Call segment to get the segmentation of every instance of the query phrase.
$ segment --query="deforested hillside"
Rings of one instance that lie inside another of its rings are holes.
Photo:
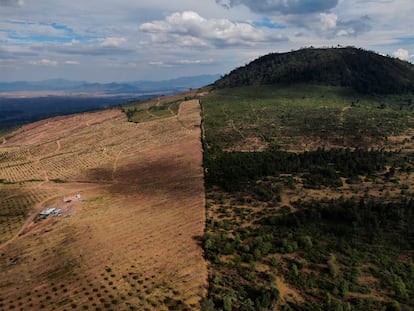
[[[112,110],[58,117],[33,123],[2,137],[0,147],[0,310],[200,310],[199,302],[206,292],[207,269],[197,237],[203,233],[205,215],[199,104],[197,100],[179,102],[174,113],[150,121],[130,122],[120,110]]]
[[[305,83],[349,87],[361,93],[373,93],[386,94],[405,93],[414,91],[414,66],[407,62],[397,59],[377,54],[373,52],[351,47],[344,48],[308,48],[286,53],[274,53],[258,58],[247,65],[236,69],[215,82],[214,87],[221,88],[254,85],[281,84]]]

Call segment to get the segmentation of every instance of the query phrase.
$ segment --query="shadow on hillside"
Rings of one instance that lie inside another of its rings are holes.
[[[182,200],[204,192],[202,169],[194,164],[183,158],[172,158],[167,160],[163,159],[155,159],[134,163],[119,167],[114,175],[114,179],[112,180],[112,171],[103,168],[90,170],[86,173],[89,181],[113,182],[107,188],[110,193],[124,195],[142,194],[147,196],[156,195],[166,196],[172,200]]]

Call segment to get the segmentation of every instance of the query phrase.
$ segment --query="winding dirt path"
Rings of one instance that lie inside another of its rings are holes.
[[[56,148],[55,153],[58,153],[61,149],[61,145],[60,140],[58,140],[56,141],[57,149]]]
[[[31,213],[19,231],[11,238],[2,244],[0,246],[0,250],[5,248],[8,245],[14,242],[18,237],[22,235],[22,234],[28,226],[28,225],[32,223],[43,207],[44,204],[49,201],[59,198],[61,196],[54,196],[46,199],[36,204]]]
[[[117,155],[113,163],[112,171],[111,176],[112,176],[112,180],[116,179],[115,178],[115,174],[118,167],[118,163],[120,158],[123,151],[124,150],[120,150]]]

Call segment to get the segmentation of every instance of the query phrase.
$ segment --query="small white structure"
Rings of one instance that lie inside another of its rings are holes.
[[[45,218],[51,215],[52,215],[52,213],[57,209],[55,208],[48,208],[40,212],[39,216],[40,214],[40,216]]]
[[[46,218],[50,216],[60,216],[62,213],[62,209],[58,208],[48,208],[40,212],[39,216],[42,218]]]

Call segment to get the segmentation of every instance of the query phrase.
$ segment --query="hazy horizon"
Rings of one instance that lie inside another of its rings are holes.
[[[171,80],[176,80],[196,77],[209,76],[214,77],[212,76],[217,76],[224,75],[224,73],[217,73],[215,74],[206,74],[186,76],[179,76],[169,79],[161,79],[163,78],[149,80],[145,79],[133,80],[121,80],[117,81],[109,80],[95,81],[97,80],[74,79],[69,79],[61,77],[53,77],[45,79],[21,80],[0,81],[0,83],[17,83],[22,82],[37,83],[49,81],[59,81],[59,80],[78,83],[87,83],[94,84],[92,83],[102,84],[117,83],[122,84],[142,82],[163,82]]]

